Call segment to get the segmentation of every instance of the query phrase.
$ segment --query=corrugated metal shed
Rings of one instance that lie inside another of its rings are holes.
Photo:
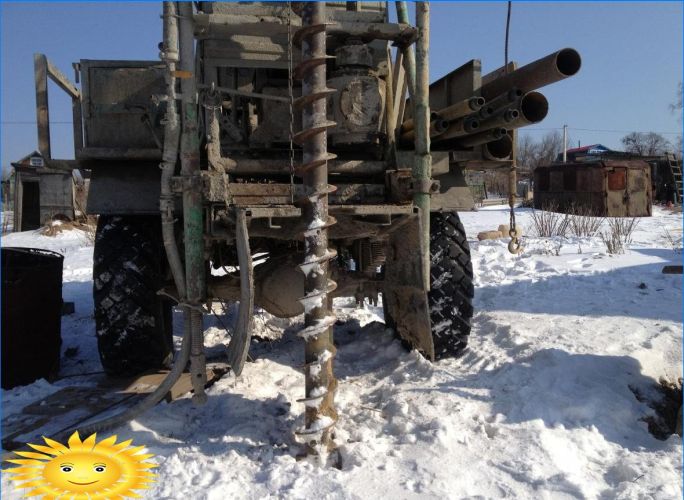
[[[652,199],[650,165],[642,160],[628,160],[626,161],[600,161],[588,163],[576,163],[556,164],[537,168],[534,172],[534,205],[536,209],[550,210],[566,213],[592,214],[596,216],[623,217],[652,216]]]

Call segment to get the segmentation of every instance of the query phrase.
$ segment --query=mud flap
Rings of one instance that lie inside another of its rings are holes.
[[[227,348],[228,362],[236,377],[240,375],[246,361],[250,343],[252,330],[252,322],[254,303],[254,285],[252,260],[249,243],[246,214],[244,210],[236,210],[236,237],[235,241],[237,249],[240,272],[241,293],[239,306],[237,323],[231,340]]]
[[[385,267],[385,279],[383,299],[388,326],[393,326],[400,338],[422,353],[429,360],[435,360],[434,345],[432,337],[426,282],[428,278],[424,276],[420,241],[421,223],[417,214],[398,231],[391,234]]]

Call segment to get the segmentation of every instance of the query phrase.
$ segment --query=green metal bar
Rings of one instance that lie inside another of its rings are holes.
[[[430,195],[429,182],[431,178],[431,169],[432,159],[430,153],[430,136],[429,132],[430,122],[429,95],[429,27],[430,15],[428,2],[416,2],[416,24],[419,31],[419,37],[416,43],[416,74],[414,103],[415,147],[414,165],[412,173],[414,184],[414,193],[413,197],[414,205],[420,209],[422,222],[421,233],[421,243],[425,285],[428,290],[430,286]]]
[[[194,30],[192,2],[178,2],[180,18],[180,60],[179,69],[189,77],[181,79],[181,95],[182,128],[180,149],[181,171],[184,180],[183,191],[183,210],[186,282],[186,302],[195,307],[186,307],[186,313],[190,319],[191,350],[190,354],[192,382],[194,392],[193,401],[197,405],[205,402],[206,367],[203,344],[202,312],[198,309],[205,295],[206,284],[205,275],[202,198],[200,170],[200,146],[198,128],[198,107],[195,69]]]
[[[404,46],[401,48],[403,56],[403,63],[408,83],[409,97],[410,95],[412,103],[414,98],[416,79],[416,59],[412,46]],[[410,24],[408,12],[407,2],[403,1],[398,1],[396,4],[397,15],[399,23]]]

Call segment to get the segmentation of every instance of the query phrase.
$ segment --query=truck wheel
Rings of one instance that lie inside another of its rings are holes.
[[[471,320],[473,313],[472,300],[474,296],[473,275],[470,253],[465,231],[456,211],[445,213],[432,213],[430,223],[431,283],[431,288],[428,294],[428,300],[435,354],[436,360],[457,356],[466,348],[471,328]]]
[[[98,349],[102,365],[107,374],[114,376],[131,376],[147,370],[161,368],[168,364],[173,353],[171,304],[155,293],[164,285],[165,255],[162,242],[160,217],[151,216],[103,216],[99,217],[95,240],[93,276],[93,292]]]

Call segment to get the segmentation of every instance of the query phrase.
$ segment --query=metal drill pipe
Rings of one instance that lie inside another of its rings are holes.
[[[485,120],[480,123],[480,131],[503,127],[509,129],[516,128],[511,124],[520,117],[520,110],[510,107],[512,108],[503,108],[498,110],[496,114]]]
[[[571,48],[565,48],[519,68],[484,85],[481,89],[481,95],[487,99],[492,99],[511,88],[515,87],[525,91],[530,91],[572,76],[578,72],[581,66],[581,58],[578,52]]]
[[[435,139],[440,141],[469,135],[479,131],[481,127],[480,122],[475,116],[477,114],[473,114],[458,119],[451,122],[447,130]]]
[[[475,111],[479,111],[485,104],[485,99],[481,97],[472,97],[437,111],[436,114],[448,121],[453,121],[457,119],[468,115]]]
[[[437,117],[430,122],[430,126],[429,133],[430,137],[436,137],[446,132],[450,125],[448,121],[437,116]],[[401,135],[401,140],[404,142],[409,142],[414,141],[415,137],[415,130],[411,129]]]
[[[187,302],[198,307],[202,302],[205,286],[203,218],[200,170],[200,161],[198,125],[198,108],[195,67],[193,7],[191,2],[178,2],[180,18],[180,61],[179,68],[182,73],[189,76],[181,79],[182,128],[181,139],[181,172],[184,181],[183,192],[183,209],[185,252],[185,265]],[[202,313],[193,308],[190,312],[191,362],[191,377],[194,393],[193,400],[194,404],[201,404],[207,400],[203,389],[206,384],[206,369],[203,345]]]
[[[497,128],[488,130],[478,133],[469,135],[463,138],[458,141],[458,146],[463,147],[473,147],[484,144],[501,139],[506,133],[506,129],[502,128]]]
[[[513,88],[505,92],[493,99],[487,102],[487,106],[488,106],[495,110],[494,113],[495,113],[501,108],[506,107],[510,107],[510,105],[518,100],[523,96],[523,92],[517,88]]]
[[[518,128],[528,125],[538,123],[542,121],[547,116],[549,107],[548,101],[544,95],[534,90],[523,95],[516,103],[516,108],[519,113],[518,118],[512,121],[507,128],[511,129]]]
[[[513,150],[513,141],[510,135],[507,133],[499,139],[482,145],[483,154],[486,159],[494,161],[500,161],[509,158]]]
[[[414,129],[414,121],[412,118],[403,122],[401,128],[402,133],[410,131]],[[444,118],[436,112],[432,111],[430,114],[430,118],[431,122],[439,119]],[[449,121],[449,119],[445,119]]]
[[[332,360],[335,350],[332,340],[332,327],[335,321],[330,293],[335,289],[335,284],[330,278],[329,262],[336,254],[328,248],[328,227],[335,222],[328,214],[328,194],[331,188],[328,184],[327,154],[327,128],[335,124],[327,121],[326,55],[325,2],[306,2],[301,16],[303,29],[319,25],[321,30],[312,30],[304,36],[302,43],[302,100],[305,104],[302,110],[302,131],[299,135],[303,154],[303,164],[298,171],[302,174],[306,195],[302,201],[302,214],[307,228],[304,232],[305,258],[301,268],[305,276],[305,295],[301,300],[305,313],[305,327],[299,334],[305,341],[305,397],[302,401],[305,405],[305,429],[298,434],[306,439],[308,454],[319,455],[333,448],[333,426],[337,419],[337,413],[334,407],[334,394],[337,383],[333,373]]]
[[[416,186],[424,186],[431,178],[431,165],[429,125],[430,110],[429,105],[429,65],[430,11],[428,2],[416,2],[416,24],[419,31],[419,37],[416,43],[416,74],[415,101],[415,111],[414,115],[415,125],[415,148],[414,165],[412,176]],[[420,209],[422,219],[421,230],[421,246],[423,261],[423,274],[425,289],[430,290],[430,193],[420,189],[415,191],[413,197],[414,205]]]
[[[497,112],[488,119],[481,122],[480,127],[482,131],[502,127],[511,130],[538,123],[544,119],[548,112],[548,102],[544,95],[536,91],[532,91],[525,94],[509,107],[500,108]]]

